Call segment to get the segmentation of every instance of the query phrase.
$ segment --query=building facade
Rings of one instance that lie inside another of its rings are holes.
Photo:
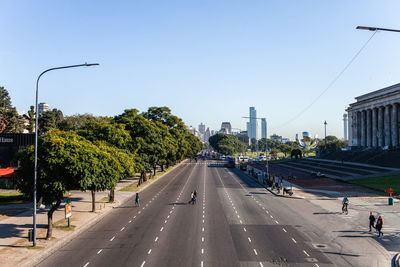
[[[400,83],[399,83],[355,98],[356,102],[349,105],[347,110],[348,114],[349,146],[373,148],[393,147],[398,148],[399,146],[399,127],[400,123],[399,118],[400,92]]]
[[[205,130],[206,128],[205,124],[201,123],[198,127],[198,131],[202,134],[205,134]]]
[[[254,138],[258,140],[257,132],[257,113],[255,108],[254,107],[250,107],[249,110],[249,122],[247,125],[248,129],[247,127],[248,134],[250,141],[253,137]]]
[[[230,122],[222,122],[221,127],[220,133],[221,132],[222,133],[231,134],[232,132],[232,128]]]
[[[267,138],[267,123],[266,118],[262,118],[261,121],[261,138]]]
[[[50,108],[49,104],[45,103],[39,103],[38,106],[38,112],[40,115],[44,113],[43,112],[49,111],[50,109]]]

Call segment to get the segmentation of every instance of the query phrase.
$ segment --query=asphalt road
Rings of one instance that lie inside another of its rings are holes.
[[[341,260],[345,256],[333,251],[329,257],[315,245],[328,242],[323,229],[314,228],[301,214],[308,206],[291,200],[276,198],[238,170],[225,168],[217,162],[200,161],[196,163],[183,164],[141,192],[141,207],[134,207],[133,200],[118,208],[80,236],[40,263],[39,266],[182,266],[339,266],[357,265],[353,262]],[[197,204],[187,204],[192,190],[197,190]],[[332,249],[335,244],[329,244]]]

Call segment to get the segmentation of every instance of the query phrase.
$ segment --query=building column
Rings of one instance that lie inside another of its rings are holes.
[[[357,133],[356,137],[356,140],[357,146],[361,146],[361,113],[362,112],[358,111],[356,113],[356,130],[357,128],[356,133]]]
[[[372,135],[372,147],[376,148],[377,146],[377,109],[375,108],[373,108],[371,112],[372,112]]]
[[[398,129],[399,131],[398,114],[398,107],[397,103],[394,103],[392,106],[391,124],[391,128],[392,146],[394,147],[398,147],[399,145],[399,136]]]
[[[385,146],[391,146],[391,137],[390,130],[391,132],[390,121],[390,107],[388,104],[386,107],[385,105],[384,122],[384,133],[385,133],[384,137]]]
[[[361,112],[361,126],[360,124],[361,130],[361,145],[362,147],[366,147],[366,112],[367,111],[363,110]]]
[[[384,112],[384,108],[385,107],[381,106],[378,111],[378,147],[381,147],[381,149],[384,145],[384,121],[383,116]]]
[[[366,110],[366,146],[370,148],[372,146],[371,133],[372,132],[371,125],[371,119],[372,115],[371,113],[371,109],[367,109],[369,110]]]
[[[352,120],[353,113],[349,111],[348,112],[348,146],[353,146],[352,135],[353,137],[353,127],[352,129],[353,122],[353,118]]]

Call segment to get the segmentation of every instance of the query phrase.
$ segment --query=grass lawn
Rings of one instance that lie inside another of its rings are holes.
[[[23,194],[21,193],[0,193],[0,204],[13,203],[15,203],[22,202],[23,198]]]
[[[397,175],[393,176],[389,176],[381,177],[369,178],[353,180],[350,182],[352,183],[370,188],[376,189],[380,191],[384,191],[386,189],[392,188],[394,191],[394,195],[399,195],[400,193],[400,175]]]

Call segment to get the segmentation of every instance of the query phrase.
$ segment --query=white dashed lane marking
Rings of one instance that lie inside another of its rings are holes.
[[[297,241],[293,238],[291,238],[294,243],[297,243]]]
[[[103,249],[101,249],[96,253],[99,254],[101,253]]]
[[[248,240],[251,244],[251,240],[250,237],[248,237]]]
[[[147,254],[150,254],[152,250],[150,249]]]
[[[285,232],[287,232],[285,228],[283,228],[281,229]]]
[[[87,267],[90,263],[91,262],[87,262],[83,267]]]
[[[154,241],[155,242],[157,242],[158,238],[157,236]]]
[[[311,257],[310,256],[305,250],[303,250],[304,254],[306,254],[307,257]]]
[[[126,227],[122,227],[120,231],[123,231],[125,228]]]
[[[115,239],[115,236],[114,236],[109,240],[112,241]]]
[[[145,265],[145,261],[144,260],[141,266],[142,267]]]
[[[255,250],[257,249],[253,249],[256,256],[257,255],[258,255],[257,251]]]

